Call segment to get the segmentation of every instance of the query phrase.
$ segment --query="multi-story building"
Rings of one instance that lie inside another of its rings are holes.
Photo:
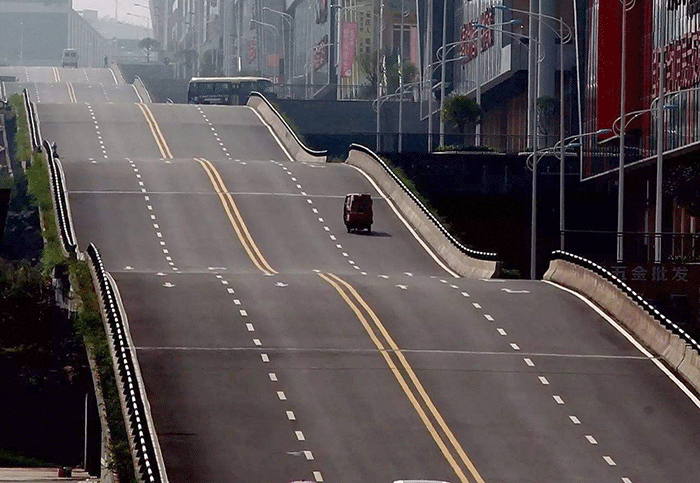
[[[73,10],[71,0],[54,0],[49,2],[42,0],[2,0],[0,4],[0,60],[7,63],[25,65],[61,65],[62,50],[66,48],[76,48],[79,54],[79,67],[97,67],[103,65],[103,57],[109,53],[109,45],[105,40],[89,23]]]

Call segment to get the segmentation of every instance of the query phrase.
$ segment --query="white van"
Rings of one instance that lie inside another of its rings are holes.
[[[76,49],[64,49],[62,56],[62,67],[71,67],[78,68],[78,59],[79,57]]]

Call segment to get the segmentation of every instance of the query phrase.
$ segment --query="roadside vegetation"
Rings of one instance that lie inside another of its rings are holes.
[[[97,366],[111,435],[112,459],[107,464],[119,474],[119,482],[126,483],[136,481],[110,354],[99,306],[87,262],[65,257],[62,251],[50,189],[49,172],[42,154],[32,152],[22,98],[17,95],[11,97],[10,102],[16,114],[17,126],[13,141],[15,162],[13,190],[10,206],[11,216],[8,220],[2,255],[9,260],[0,259],[0,356],[11,357],[20,364],[21,370],[31,377],[34,366],[40,363],[61,367],[69,379],[80,371],[89,371],[85,354],[85,347]],[[51,337],[55,334],[55,299],[52,277],[67,274],[79,300],[77,312],[73,318],[71,335],[59,343]],[[13,462],[19,466],[32,461],[31,457],[0,450],[5,465]],[[36,244],[33,239],[38,239],[39,255],[24,244]],[[20,166],[27,166],[26,175]]]

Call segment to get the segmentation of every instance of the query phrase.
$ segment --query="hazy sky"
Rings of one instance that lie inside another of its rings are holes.
[[[73,10],[97,10],[99,17],[109,17],[114,18],[115,14],[115,1],[118,5],[117,14],[121,22],[146,26],[147,21],[143,18],[137,16],[148,17],[149,13],[148,9],[137,5],[148,6],[150,0],[77,0],[73,0]]]

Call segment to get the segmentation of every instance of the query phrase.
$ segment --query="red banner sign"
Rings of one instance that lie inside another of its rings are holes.
[[[485,28],[475,28],[476,21],[472,21],[462,25],[460,35],[461,44],[460,47],[460,55],[465,63],[470,61],[477,56],[477,36],[480,36],[481,48],[482,53],[494,45],[493,29]],[[487,26],[494,24],[493,8],[485,11],[481,16],[479,23]]]
[[[352,72],[352,68],[355,58],[358,29],[358,26],[356,22],[342,22],[341,27],[342,31],[341,52],[341,77],[348,78]]]

